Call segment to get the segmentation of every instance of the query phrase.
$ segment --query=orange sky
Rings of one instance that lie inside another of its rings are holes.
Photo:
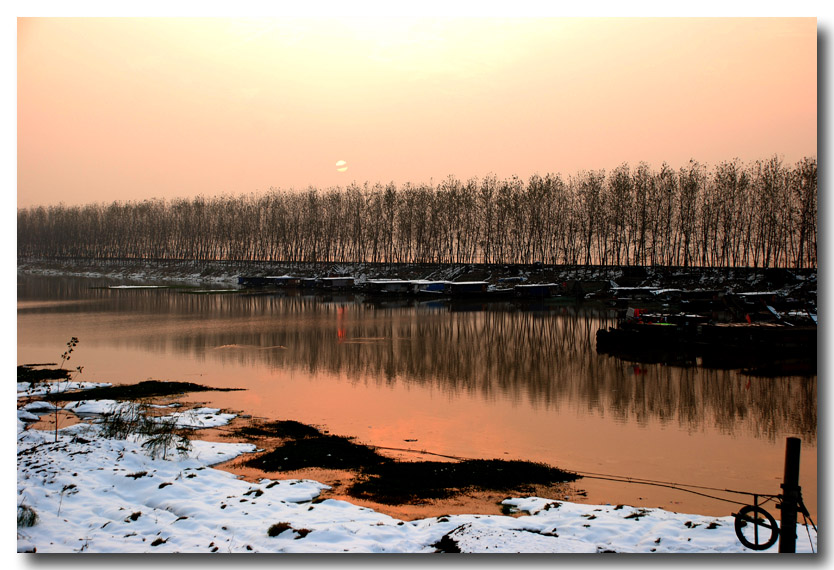
[[[817,154],[817,21],[813,18],[728,19],[562,19],[556,18],[354,19],[314,19],[22,18],[18,20],[17,207],[64,202],[68,204],[265,191],[271,187],[292,188],[344,186],[352,182],[436,182],[451,174],[461,178],[559,172],[567,176],[582,169],[613,168],[622,163],[682,166],[691,158],[710,164],[735,157],[747,161],[779,154],[788,162]]]

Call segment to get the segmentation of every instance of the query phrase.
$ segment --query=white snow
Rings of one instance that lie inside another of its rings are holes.
[[[170,288],[167,286],[140,285],[116,285],[114,286],[109,286],[108,289],[163,289]]]
[[[317,500],[327,485],[309,480],[262,480],[252,484],[211,466],[256,449],[249,444],[194,441],[187,457],[169,453],[166,459],[150,457],[137,436],[122,440],[101,437],[98,424],[82,422],[59,430],[59,441],[54,443],[54,433],[28,429],[18,420],[17,509],[32,509],[37,515],[36,525],[17,527],[18,551],[55,552],[153,553],[264,552],[316,553],[347,552],[374,553],[429,553],[437,551],[437,544],[454,545],[463,552],[494,553],[650,553],[752,553],[736,539],[732,517],[719,518],[624,506],[579,504],[539,497],[505,499],[504,505],[523,516],[495,515],[457,515],[405,521],[337,499]],[[209,407],[174,414],[183,426],[223,425],[234,416]],[[90,401],[68,404],[69,409],[99,413],[113,409],[115,401]],[[797,551],[816,552],[816,533],[811,529],[812,547],[804,526],[797,526]],[[18,416],[50,411],[48,406],[27,405]],[[272,525],[287,529],[270,537]]]
[[[23,406],[23,409],[30,412],[46,412],[54,410],[57,406],[55,404],[41,400],[36,400],[38,401],[33,401]]]
[[[99,387],[107,387],[113,385],[109,383],[79,382],[78,381],[67,380],[63,381],[45,382],[39,383],[17,382],[17,398],[29,396],[39,396],[47,394],[58,393],[66,391],[84,390]]]
[[[229,423],[237,415],[229,413],[220,413],[220,409],[206,408],[196,408],[198,409],[189,410],[172,414],[177,420],[177,427],[182,428],[191,428],[195,429],[220,426]]]
[[[37,415],[27,411],[24,409],[18,409],[18,419],[21,421],[38,421],[40,417]]]
[[[76,414],[98,414],[113,413],[119,411],[124,411],[133,406],[129,403],[125,402],[118,402],[115,400],[103,399],[101,400],[81,400],[68,403],[63,408],[71,411]]]

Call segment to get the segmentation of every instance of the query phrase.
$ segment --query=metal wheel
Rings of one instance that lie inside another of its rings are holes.
[[[744,546],[753,550],[765,550],[771,547],[777,542],[779,535],[779,529],[776,519],[768,512],[759,506],[749,505],[742,508],[735,516],[735,531],[738,539]],[[760,527],[770,531],[770,535],[765,541],[761,541],[764,537],[760,535]],[[752,540],[744,533],[746,529],[748,534],[752,531],[753,536]],[[752,524],[752,529],[747,527]]]

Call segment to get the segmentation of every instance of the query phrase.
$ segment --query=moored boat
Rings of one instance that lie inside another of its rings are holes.
[[[781,321],[767,322],[713,322],[708,316],[690,313],[661,314],[630,308],[626,316],[617,326],[597,330],[597,352],[608,354],[632,361],[690,364],[699,363],[706,367],[745,368],[774,365],[781,361],[802,362],[809,371],[816,369],[816,325],[796,324]]]

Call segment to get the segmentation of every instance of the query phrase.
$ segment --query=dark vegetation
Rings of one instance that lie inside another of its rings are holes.
[[[248,437],[262,437],[266,436],[283,438],[296,439],[307,437],[317,437],[322,435],[321,432],[314,427],[292,420],[281,420],[272,422],[255,423],[237,428],[233,433],[234,435]]]
[[[441,553],[458,554],[462,552],[459,547],[458,543],[455,539],[451,537],[452,532],[446,534],[437,542],[431,545],[436,551]],[[455,530],[461,527],[457,527]]]
[[[352,497],[375,500],[382,503],[393,504],[416,500],[447,498],[467,489],[509,490],[528,491],[531,485],[547,485],[577,480],[578,476],[541,463],[515,460],[479,459],[451,463],[430,461],[414,462],[385,461],[364,469],[362,479],[353,485],[348,492]]]
[[[424,500],[446,498],[470,489],[489,490],[523,490],[532,485],[547,485],[577,480],[579,476],[541,463],[523,461],[489,460],[463,460],[456,462],[404,462],[391,459],[378,454],[374,448],[353,442],[351,438],[325,434],[310,426],[291,421],[252,424],[233,435],[268,436],[282,438],[282,442],[274,449],[247,460],[244,464],[267,472],[286,471],[309,468],[344,469],[356,471],[358,476],[347,492],[352,497],[371,500],[386,504],[400,504]]]
[[[31,527],[37,524],[39,518],[36,512],[29,506],[25,504],[20,504],[17,509],[17,527]]]
[[[271,537],[275,537],[288,530],[292,531],[296,535],[295,538],[298,539],[302,538],[311,532],[311,530],[304,528],[296,529],[286,522],[279,522],[271,525],[267,531],[267,535]]]
[[[53,400],[70,401],[103,399],[122,400],[133,400],[144,398],[167,396],[188,392],[207,391],[230,391],[239,389],[227,388],[214,388],[188,382],[183,382],[148,380],[136,384],[94,388],[76,392],[66,392],[44,395],[43,399],[49,401]]]
[[[308,468],[348,469],[357,469],[377,464],[385,460],[372,448],[352,442],[349,438],[332,435],[319,434],[315,436],[288,440],[276,449],[259,456],[248,461],[246,465],[268,471],[284,471]]]
[[[135,260],[250,261],[300,263],[389,263],[602,265],[814,268],[817,264],[817,161],[810,157],[788,166],[777,157],[745,164],[736,159],[710,167],[694,161],[676,170],[665,163],[656,171],[643,162],[633,168],[626,163],[610,171],[583,171],[566,178],[558,173],[500,180],[493,176],[463,181],[451,176],[437,184],[368,184],[299,192],[273,189],[263,194],[70,206],[62,205],[21,209],[17,215],[18,257]]]
[[[42,368],[42,366],[49,366],[53,364],[28,364],[17,366],[17,382],[41,382],[47,380],[64,380],[71,378],[71,371],[65,369],[51,368]]]

